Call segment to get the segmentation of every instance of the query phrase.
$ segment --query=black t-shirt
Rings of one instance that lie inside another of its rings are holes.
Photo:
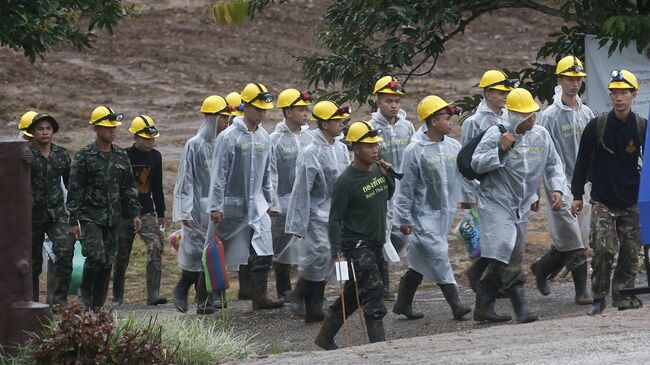
[[[164,217],[165,211],[165,204],[162,180],[162,157],[159,151],[153,149],[150,151],[143,151],[133,146],[126,149],[131,165],[133,171],[136,188],[138,192],[139,201],[142,206],[141,214],[152,213],[155,211],[158,217]]]

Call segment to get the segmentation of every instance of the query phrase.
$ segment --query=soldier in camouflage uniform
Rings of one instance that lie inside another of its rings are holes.
[[[329,236],[332,254],[336,260],[339,250],[354,267],[354,276],[350,272],[350,279],[356,276],[357,284],[350,280],[346,282],[343,291],[343,296],[336,299],[327,312],[315,342],[318,346],[326,350],[332,350],[337,348],[334,337],[344,322],[343,316],[348,317],[358,309],[355,290],[355,285],[359,290],[359,297],[363,308],[369,343],[385,341],[383,318],[387,313],[383,300],[382,266],[384,265],[383,246],[386,240],[387,212],[387,205],[394,192],[394,171],[389,163],[379,159],[379,146],[381,130],[374,129],[368,122],[355,122],[350,127],[345,140],[353,144],[354,160],[337,179],[333,189],[329,219]]]
[[[129,160],[125,151],[112,143],[116,135],[116,127],[121,125],[122,114],[116,114],[108,106],[98,106],[92,113],[89,124],[93,125],[97,136],[96,141],[80,150],[76,155],[72,163],[68,201],[68,207],[70,212],[69,233],[81,240],[83,253],[86,258],[80,287],[82,303],[86,309],[97,309],[102,307],[106,298],[110,279],[111,269],[116,257],[118,246],[118,230],[122,215],[121,204],[125,205],[133,221],[134,231],[139,232],[142,223],[139,216],[141,208]]]
[[[618,253],[618,258],[614,275],[611,281],[613,305],[620,310],[638,308],[642,306],[641,300],[635,296],[624,296],[620,293],[621,289],[633,287],[638,267],[638,258],[641,244],[640,235],[639,209],[637,204],[640,181],[640,171],[639,160],[643,155],[644,140],[647,121],[630,110],[639,89],[637,78],[628,70],[614,70],[608,87],[613,108],[609,113],[592,119],[585,127],[581,140],[571,187],[574,198],[572,209],[573,214],[582,213],[583,206],[584,185],[588,178],[592,181],[591,203],[592,201],[591,230],[589,244],[593,251],[592,265],[593,271],[591,280],[592,286],[593,303],[587,314],[594,315],[601,314],[606,305],[606,297],[609,291],[611,271]]]
[[[67,305],[67,294],[72,271],[73,242],[67,234],[67,216],[61,180],[67,185],[70,172],[71,159],[66,149],[51,142],[54,134],[59,130],[58,122],[50,115],[39,113],[33,116],[33,121],[26,130],[33,139],[29,144],[29,148],[34,157],[31,167],[31,183],[34,202],[32,210],[32,254],[33,300],[39,301],[39,276],[42,270],[42,257],[44,235],[47,234],[53,243],[53,248],[56,258],[55,266],[56,276],[54,291],[52,299],[54,304]]]

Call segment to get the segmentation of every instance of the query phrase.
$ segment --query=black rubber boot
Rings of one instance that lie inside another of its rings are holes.
[[[196,284],[198,280],[198,272],[193,272],[182,270],[180,279],[173,292],[174,301],[174,305],[177,310],[183,313],[187,312],[188,306],[188,292],[192,285]]]
[[[46,303],[50,305],[54,305],[54,292],[55,292],[58,279],[54,262],[48,259],[47,262],[47,272],[46,295]]]
[[[369,342],[370,343],[382,342],[385,341],[385,332],[383,323],[383,319],[374,319],[365,317],[365,321],[367,329]]]
[[[158,305],[165,304],[168,302],[167,298],[161,297],[159,293],[161,277],[161,269],[160,264],[152,260],[147,263],[146,272],[147,298],[147,305]]]
[[[410,320],[420,319],[424,317],[423,313],[415,312],[414,313],[412,304],[415,293],[422,280],[422,275],[419,274],[411,269],[409,269],[400,280],[399,290],[396,303],[393,307],[392,312],[399,315],[405,315]]]
[[[390,291],[390,283],[389,266],[388,262],[384,261],[381,274],[382,274],[383,288],[383,296],[384,300],[390,301],[394,301],[395,300],[394,296]]]
[[[201,314],[205,315],[214,313],[214,307],[213,294],[207,292],[207,290],[204,273],[202,270],[198,275],[198,279],[196,287],[197,314]]]
[[[602,313],[604,310],[606,306],[606,299],[604,298],[594,298],[591,306],[587,313],[590,316],[598,315]]]
[[[527,323],[532,322],[538,320],[538,316],[530,312],[528,308],[527,303],[525,298],[524,289],[521,285],[516,285],[508,290],[508,294],[512,305],[515,312],[517,322],[522,323]]]
[[[79,290],[80,294],[80,300],[85,310],[92,310],[92,295],[93,283],[95,274],[95,270],[89,266],[90,265],[85,264],[83,269],[81,282]]]
[[[473,314],[473,320],[481,322],[501,322],[510,321],[512,318],[508,315],[499,315],[494,311],[494,307],[496,300],[496,294],[497,288],[485,283],[479,282],[477,287],[475,308]]]
[[[289,301],[291,308],[292,312],[297,316],[301,317],[305,317],[305,304],[307,293],[308,293],[307,280],[301,277],[299,277],[297,282],[290,295]]]
[[[285,301],[281,300],[271,300],[267,295],[267,281],[268,270],[251,272],[250,271],[252,303],[253,310],[268,309],[273,309],[282,307]]]
[[[438,284],[446,300],[450,306],[452,311],[453,317],[455,320],[459,320],[463,319],[463,317],[471,312],[471,308],[464,306],[461,302],[458,294],[456,284]]]
[[[316,345],[325,350],[332,350],[339,349],[335,342],[334,338],[339,330],[343,324],[343,316],[342,312],[336,312],[331,310],[327,311],[319,332],[314,341]]]
[[[305,323],[318,322],[323,320],[325,316],[323,309],[324,296],[324,292],[326,283],[325,281],[320,282],[306,281],[308,290],[305,299]]]
[[[474,292],[477,292],[478,283],[482,276],[489,263],[489,261],[483,258],[478,258],[478,260],[473,263],[466,271],[465,274],[468,279],[470,287]]]
[[[564,262],[564,254],[552,247],[544,256],[531,265],[531,270],[535,276],[536,280],[536,286],[541,294],[545,296],[550,295],[550,288],[548,284],[549,278],[554,276],[562,269]]]
[[[239,265],[238,277],[239,285],[238,296],[238,300],[252,300],[251,289],[251,274],[248,265]]]
[[[292,288],[291,285],[291,265],[276,262],[273,265],[276,283],[276,287],[277,295],[278,299],[281,299],[288,303]]]
[[[99,268],[95,272],[92,290],[92,307],[95,311],[102,308],[105,302],[108,292],[108,291],[112,269],[112,266]]]
[[[587,289],[587,281],[588,269],[586,263],[571,271],[573,279],[575,291],[575,303],[582,305],[587,305],[592,303],[593,301]]]
[[[112,290],[113,296],[112,301],[113,305],[121,305],[123,302],[123,298],[125,282],[125,277],[126,267],[122,264],[118,262],[114,265],[113,272],[113,281]]]
[[[67,308],[68,304],[67,297],[71,279],[70,277],[62,277],[61,275],[57,275],[57,278],[53,295],[53,305],[61,305]]]

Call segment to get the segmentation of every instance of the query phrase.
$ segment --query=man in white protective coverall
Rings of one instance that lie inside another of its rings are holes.
[[[188,291],[193,284],[196,290],[197,310],[198,314],[209,314],[214,312],[212,296],[208,296],[202,270],[202,255],[209,221],[208,208],[208,198],[209,194],[211,161],[215,149],[217,136],[227,127],[232,111],[223,97],[214,95],[206,98],[202,104],[200,111],[204,116],[203,122],[195,135],[186,142],[180,158],[177,178],[174,189],[173,202],[173,222],[181,221],[183,233],[177,256],[178,264],[182,271],[180,280],[173,291],[174,305],[180,312],[186,312],[188,305]]]
[[[570,54],[560,60],[556,67],[557,83],[553,103],[541,113],[538,124],[548,130],[563,164],[567,185],[563,192],[562,206],[560,210],[549,212],[549,228],[553,246],[546,254],[532,265],[531,269],[535,276],[538,290],[544,295],[548,295],[550,290],[547,280],[555,275],[565,267],[572,273],[575,291],[575,303],[582,305],[591,304],[592,300],[586,286],[588,273],[586,247],[588,243],[591,207],[589,203],[590,182],[585,187],[586,203],[581,214],[576,216],[572,215],[570,209],[573,198],[568,185],[571,182],[583,130],[595,114],[583,103],[578,95],[585,75],[582,62]],[[545,184],[547,198],[551,196],[547,184]]]
[[[485,130],[492,126],[499,124],[505,124],[504,116],[506,112],[505,107],[507,94],[514,88],[518,86],[519,80],[510,78],[502,71],[493,69],[485,72],[482,76],[477,86],[483,89],[483,99],[479,104],[474,114],[468,117],[462,122],[461,131],[461,137],[460,141],[463,146]],[[475,291],[477,283],[487,266],[487,261],[479,258],[472,263],[465,273],[468,279],[470,287]],[[462,203],[461,207],[465,209],[470,209],[476,204],[476,190],[478,186],[478,180],[475,184],[463,186],[463,193],[466,197],[467,202]]]
[[[286,232],[295,236],[288,248],[295,253],[289,256],[294,257],[299,269],[299,278],[291,295],[292,310],[298,314],[304,307],[305,323],[321,321],[325,315],[322,309],[326,282],[332,266],[330,244],[328,234],[328,225],[331,200],[335,180],[346,169],[350,163],[347,147],[337,139],[343,128],[343,121],[350,117],[346,110],[341,109],[332,101],[321,101],[314,106],[311,119],[317,122],[318,128],[312,132],[312,143],[307,146],[299,156],[296,168],[296,177],[286,215]]]
[[[268,298],[267,291],[268,273],[273,261],[273,245],[271,233],[271,215],[276,216],[280,214],[275,191],[272,182],[272,167],[271,138],[261,125],[266,116],[266,110],[273,108],[274,97],[267,90],[265,86],[259,83],[248,83],[241,93],[244,115],[233,119],[232,125],[218,137],[213,160],[212,175],[208,208],[213,222],[208,229],[208,239],[217,225],[219,236],[224,245],[226,266],[231,269],[247,272],[250,276],[250,291],[253,310],[279,308],[285,303],[281,300],[274,301]]]
[[[488,129],[473,154],[471,166],[477,174],[486,174],[482,179],[478,191],[477,208],[480,226],[481,257],[489,260],[487,271],[477,285],[474,320],[479,321],[497,322],[510,320],[511,316],[502,316],[495,313],[494,308],[497,291],[501,289],[508,295],[519,323],[533,322],[539,318],[528,310],[523,287],[525,279],[522,269],[527,223],[532,205],[538,201],[537,191],[543,177],[548,184],[551,194],[551,209],[556,210],[561,208],[562,196],[566,183],[563,167],[548,131],[543,127],[535,126],[535,117],[539,107],[528,90],[516,88],[509,93],[506,102],[507,115],[506,132],[502,134],[497,125]]]
[[[285,220],[290,197],[296,175],[296,162],[299,154],[311,141],[311,135],[307,124],[309,116],[308,107],[315,98],[311,93],[291,88],[282,91],[278,96],[277,108],[281,109],[284,117],[283,121],[277,124],[274,132],[270,134],[274,163],[272,167],[274,188],[277,193],[282,215],[271,218],[274,256],[275,261],[273,265],[276,282],[276,289],[278,298],[288,302],[291,291],[291,260],[280,255],[285,251],[292,235],[285,233]],[[304,315],[304,307],[300,314]]]
[[[461,148],[460,143],[447,135],[451,130],[452,124],[451,117],[460,111],[452,105],[434,94],[424,98],[417,106],[418,120],[424,123],[404,152],[402,163],[402,171],[404,175],[397,189],[394,204],[396,220],[400,225],[401,233],[415,235],[411,241],[408,256],[409,268],[401,279],[397,301],[393,308],[393,313],[405,315],[409,319],[420,319],[424,315],[413,311],[412,303],[415,292],[424,277],[436,283],[440,288],[452,311],[453,319],[460,320],[472,310],[462,304],[459,297],[453,272],[449,259],[447,235],[451,228],[458,204],[461,200],[461,185],[471,183],[463,178],[456,164],[456,158]]]
[[[415,133],[415,129],[412,123],[406,119],[406,113],[401,107],[401,99],[405,92],[399,80],[391,76],[383,76],[374,84],[373,93],[376,97],[377,111],[371,114],[371,122],[375,128],[383,129],[382,140],[379,144],[380,150],[379,154],[380,158],[391,164],[396,172],[400,173],[403,152]],[[393,245],[396,252],[405,252],[408,241],[407,237],[400,232],[399,225],[393,223],[393,199],[389,202],[388,217],[388,242]],[[383,267],[382,276],[384,287],[384,298],[388,300],[395,300],[390,292],[389,279],[389,266],[387,261]],[[385,259],[390,259],[385,253]],[[396,182],[399,187],[399,181]]]

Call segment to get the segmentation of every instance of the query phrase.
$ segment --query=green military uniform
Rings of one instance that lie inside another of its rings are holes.
[[[124,150],[112,144],[111,152],[100,152],[96,143],[92,143],[79,151],[72,162],[68,200],[68,206],[70,213],[70,225],[73,226],[80,222],[82,250],[86,260],[80,289],[83,303],[86,308],[98,308],[102,306],[106,298],[112,265],[114,264],[118,247],[118,230],[122,217],[121,203],[126,206],[131,218],[139,216],[141,209],[128,156]]]
[[[56,257],[55,267],[57,279],[53,295],[53,304],[66,304],[68,288],[72,271],[73,242],[69,237],[67,231],[67,215],[63,190],[61,180],[67,185],[70,172],[71,159],[66,149],[51,143],[51,151],[47,158],[43,156],[36,144],[32,142],[28,145],[34,157],[31,167],[31,182],[34,204],[32,210],[32,263],[33,285],[33,301],[39,301],[39,279],[42,269],[42,253],[44,237],[46,233],[53,244],[53,250]]]

